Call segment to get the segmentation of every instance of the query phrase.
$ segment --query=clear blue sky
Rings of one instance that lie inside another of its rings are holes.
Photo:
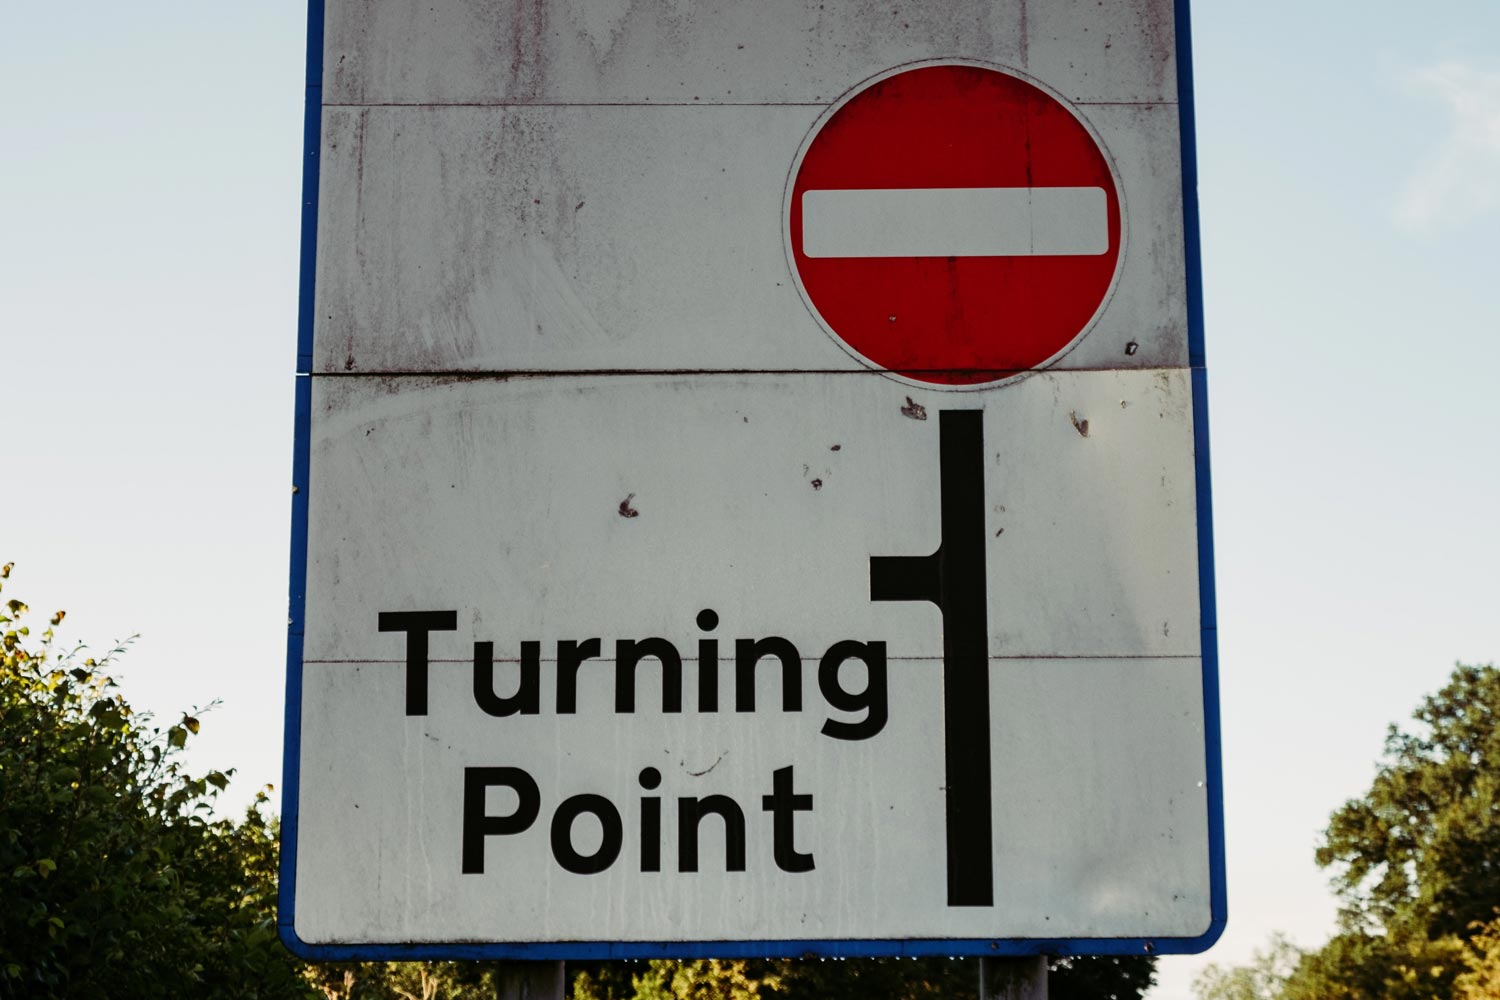
[[[1310,856],[1329,811],[1366,787],[1385,729],[1441,683],[1455,660],[1492,661],[1500,654],[1500,450],[1492,424],[1500,350],[1500,55],[1500,6],[1486,0],[1433,4],[1201,3],[1195,13],[1205,274],[1219,567],[1230,897],[1230,931],[1208,957],[1163,959],[1157,1000],[1182,1000],[1203,961],[1240,962],[1276,928],[1314,945],[1329,931],[1334,905]],[[199,766],[237,766],[236,804],[279,775],[297,256],[304,13],[297,2],[32,4],[0,2],[0,375],[3,379],[8,487],[0,504],[0,559],[18,562],[13,590],[39,610],[69,609],[68,636],[100,645],[137,631],[143,636],[126,662],[127,695],[162,715],[220,698],[194,753]]]

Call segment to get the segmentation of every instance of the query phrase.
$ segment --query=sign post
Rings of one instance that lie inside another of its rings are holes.
[[[1225,921],[1208,455],[1185,2],[1046,9],[1015,2],[927,5],[891,16],[852,1],[693,4],[496,3],[491,0],[316,0],[312,2],[280,917],[283,940],[303,957],[341,960],[927,955],[1023,957],[1045,982],[1045,955],[1198,951],[1214,943]]]
[[[980,973],[979,994],[980,1000],[1048,1000],[1048,962],[1046,956],[1034,956],[1027,958],[1013,958],[1009,959],[985,958],[980,959]]]

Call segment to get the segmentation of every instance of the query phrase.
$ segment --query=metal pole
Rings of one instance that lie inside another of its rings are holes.
[[[504,963],[497,975],[496,1000],[563,1000],[566,990],[566,979],[563,961],[518,961]]]
[[[1047,1000],[1048,961],[1045,955],[1019,958],[1001,958],[981,957],[979,965],[979,1000]]]

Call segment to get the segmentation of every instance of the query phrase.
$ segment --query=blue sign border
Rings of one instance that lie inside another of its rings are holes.
[[[1209,834],[1210,924],[1202,935],[1183,938],[1110,938],[787,940],[753,941],[461,943],[333,945],[310,944],[298,938],[294,928],[307,540],[313,331],[324,37],[324,0],[309,0],[308,12],[294,438],[286,700],[277,932],[288,949],[301,958],[322,961],[386,961],[479,959],[578,960],[672,958],[1091,955],[1190,954],[1205,951],[1219,939],[1227,922],[1217,636],[1207,399],[1189,0],[1175,3],[1190,378],[1193,402],[1202,659]]]

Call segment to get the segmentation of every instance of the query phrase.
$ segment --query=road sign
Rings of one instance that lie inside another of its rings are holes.
[[[1104,151],[1085,120],[1058,97],[1014,73],[983,65],[943,63],[898,69],[876,77],[835,104],[816,128],[796,163],[787,205],[787,234],[796,276],[813,312],[836,338],[866,362],[927,382],[952,385],[991,382],[1039,367],[1069,347],[1097,315],[1113,285],[1120,258],[1121,224],[1118,186]]]
[[[501,4],[478,0],[329,0],[310,9],[308,150],[295,478],[281,922],[288,946],[313,958],[1139,953],[1207,948],[1224,923],[1211,558],[1185,14],[1168,0],[1076,10],[1015,3],[926,5],[891,16],[851,1],[695,5]]]

